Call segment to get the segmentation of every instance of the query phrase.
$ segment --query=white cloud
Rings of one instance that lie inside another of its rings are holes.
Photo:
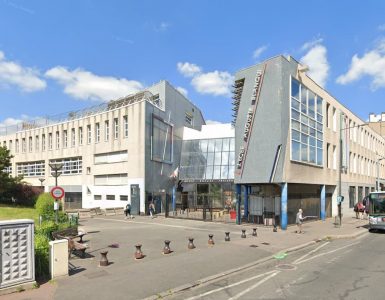
[[[166,31],[171,25],[170,23],[166,22],[162,21],[164,22],[162,22],[157,26],[155,27],[155,31],[160,32]]]
[[[383,31],[385,31],[385,24],[382,24],[378,26],[378,30]]]
[[[140,82],[123,78],[119,78],[96,75],[88,71],[78,68],[72,71],[62,66],[58,66],[48,70],[45,74],[47,77],[55,80],[60,84],[64,86],[64,92],[73,97],[78,99],[87,100],[106,101],[128,95],[129,94],[135,93],[143,89],[143,85]]]
[[[207,120],[205,121],[207,125],[213,125],[222,124],[226,124],[218,121],[212,120]]]
[[[35,119],[37,119],[24,114],[23,114],[18,118],[13,118],[11,117],[7,118],[0,122],[0,127],[11,126],[24,122],[29,121]]]
[[[202,72],[201,71],[201,68],[198,66],[197,65],[186,62],[182,63],[183,62],[178,62],[177,64],[177,68],[180,73],[186,77],[192,77],[198,73]]]
[[[372,81],[371,83],[371,87],[374,91],[378,88],[385,87],[385,40],[381,40],[375,48],[365,53],[361,58],[356,53],[352,58],[350,66],[348,71],[344,74],[339,76],[336,81],[340,84],[347,84],[358,80],[365,76],[365,75],[371,77]]]
[[[231,95],[231,86],[234,80],[233,76],[229,73],[225,71],[216,71],[208,72],[204,73],[201,67],[191,63],[185,62],[186,63],[177,62],[177,68],[180,73],[186,77],[192,77],[191,82],[192,85],[197,92],[203,94],[210,94],[216,96],[222,95],[223,96],[227,96]]]
[[[4,53],[0,51],[0,86],[8,87],[9,86],[15,86],[19,88],[25,92],[33,92],[45,89],[46,87],[46,82],[40,78],[40,74],[38,70],[33,68],[28,67],[24,67],[18,63],[13,61],[6,60]]]
[[[188,93],[188,92],[185,88],[181,87],[177,87],[176,90],[177,90],[186,97],[187,97]]]
[[[259,58],[260,55],[267,49],[267,45],[263,45],[265,46],[262,46],[258,48],[255,51],[254,49],[253,55],[253,59],[255,59]]]
[[[304,44],[302,47],[303,50],[309,50],[300,60],[302,64],[309,66],[309,70],[307,74],[310,77],[321,86],[324,87],[328,78],[329,72],[330,67],[327,58],[327,50],[325,46],[321,45],[322,39],[317,39],[319,40],[312,41]]]
[[[323,39],[321,38],[317,38],[305,43],[301,48],[302,51],[305,51],[311,48],[312,48],[317,45],[321,44],[323,41]]]

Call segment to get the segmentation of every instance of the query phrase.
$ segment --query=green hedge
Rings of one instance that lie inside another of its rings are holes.
[[[44,234],[39,233],[35,233],[34,239],[35,245],[35,274],[36,278],[41,278],[48,277],[49,275],[49,241],[48,237]]]
[[[53,216],[54,214],[54,198],[49,194],[51,193],[44,193],[40,194],[36,202],[35,207],[39,215],[46,217],[47,216]]]

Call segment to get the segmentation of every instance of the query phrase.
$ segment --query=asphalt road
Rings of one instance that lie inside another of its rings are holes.
[[[324,241],[304,250],[289,254],[284,258],[278,259],[220,279],[168,297],[170,299],[262,299],[385,299],[385,234],[377,233],[368,233],[357,239]]]

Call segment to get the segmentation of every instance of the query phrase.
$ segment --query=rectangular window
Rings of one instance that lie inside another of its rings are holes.
[[[123,118],[124,126],[124,137],[127,138],[128,136],[128,116],[124,116]]]
[[[326,163],[327,168],[331,168],[330,161],[330,145],[331,144],[327,143]]]
[[[56,131],[56,149],[59,149],[60,147],[60,135],[59,131]]]
[[[45,134],[42,134],[42,151],[45,151],[46,149],[46,138]]]
[[[32,137],[29,137],[29,152],[32,152],[33,147],[32,142]]]
[[[75,132],[75,128],[72,128],[71,131],[71,146],[74,147],[75,147],[76,137]]]
[[[172,126],[161,119],[153,115],[152,138],[152,159],[158,161],[172,163],[172,142],[173,144],[172,135]]]
[[[59,163],[63,164],[63,166],[61,170],[61,175],[66,175],[81,174],[82,172],[82,157],[70,157],[72,158],[67,158],[54,160],[50,160],[50,163]]]
[[[128,201],[128,195],[120,195],[120,201]]]
[[[95,175],[94,178],[94,184],[97,185],[108,185],[112,186],[121,185],[127,185],[128,183],[127,173],[123,173],[121,174],[117,174],[99,175]]]
[[[110,163],[123,162],[128,160],[128,152],[126,151],[119,151],[117,152],[112,152],[108,153],[96,154],[94,156],[94,163],[97,164],[103,164]]]
[[[333,146],[333,169],[336,170],[337,168],[337,153],[336,146]]]
[[[94,195],[94,200],[102,200],[102,196],[100,195]]]
[[[326,127],[329,128],[330,128],[330,123],[329,116],[330,112],[329,114],[330,106],[330,105],[328,102],[326,105],[326,119],[325,117],[326,121]]]
[[[119,127],[118,118],[115,118],[114,121],[114,138],[117,139],[118,139],[119,135]]]
[[[52,133],[49,133],[49,150],[52,150],[53,146],[53,140]]]
[[[337,113],[336,108],[333,107],[333,131],[335,131],[336,133],[337,129]]]
[[[106,195],[106,200],[115,200],[115,195]]]
[[[23,153],[26,152],[26,139],[24,138],[22,138],[22,151]]]
[[[353,208],[356,202],[355,199],[356,193],[355,186],[350,186],[349,189],[349,207],[352,208]]]
[[[187,112],[185,112],[185,122],[190,125],[193,125],[193,115],[191,113]]]
[[[101,124],[97,123],[95,125],[95,143],[99,143],[100,141],[100,125]]]
[[[38,152],[39,150],[39,146],[40,140],[39,142],[39,137],[37,134],[35,137],[35,151]]]
[[[12,151],[12,140],[9,140],[9,150]]]
[[[83,145],[83,128],[81,127],[80,126],[78,130],[79,140],[79,145]]]
[[[67,130],[64,130],[63,133],[63,148],[67,148],[68,144],[68,134]]]
[[[19,151],[19,141],[17,138],[15,141],[15,152],[18,153]]]
[[[107,121],[109,120],[105,121],[105,141],[108,141],[109,139],[109,121]]]
[[[40,176],[44,176],[45,174],[45,161],[38,161],[34,162],[16,163],[17,173],[17,175],[22,175],[26,177]]]
[[[87,143],[90,144],[91,142],[91,125],[87,125]]]

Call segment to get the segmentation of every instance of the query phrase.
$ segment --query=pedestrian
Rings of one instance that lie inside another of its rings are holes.
[[[155,207],[153,202],[150,202],[149,207],[149,212],[152,219],[155,212]]]
[[[303,217],[303,213],[302,209],[299,209],[299,210],[296,216],[296,222],[298,230],[297,229],[296,233],[303,233],[302,228],[303,221],[305,218]]]
[[[124,209],[126,218],[127,220],[128,217],[132,219],[131,210],[131,205],[129,202],[126,206],[125,211]]]

